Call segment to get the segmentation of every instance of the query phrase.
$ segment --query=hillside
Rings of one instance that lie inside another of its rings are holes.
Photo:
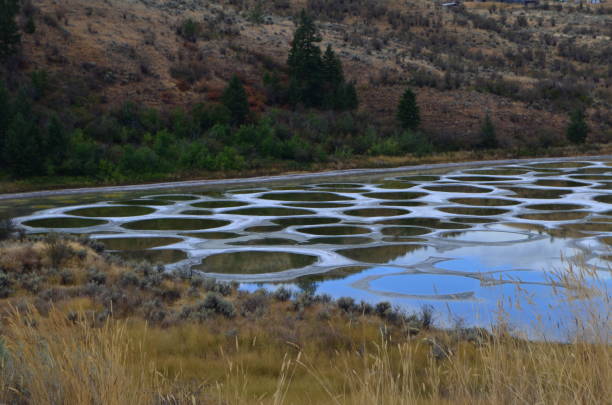
[[[467,3],[457,8],[444,8],[433,2],[417,0],[412,2],[361,0],[350,1],[280,0],[258,4],[253,1],[146,0],[62,1],[42,0],[33,7],[37,29],[33,35],[24,35],[22,68],[26,70],[48,70],[54,85],[62,89],[49,104],[70,103],[70,98],[85,97],[84,104],[93,103],[112,108],[127,100],[163,108],[187,106],[202,100],[215,101],[232,74],[236,73],[247,83],[252,107],[260,111],[267,109],[262,77],[266,71],[283,71],[294,27],[291,16],[304,6],[316,17],[323,36],[322,44],[332,43],[341,58],[348,78],[356,81],[362,110],[384,125],[391,122],[400,93],[409,82],[418,87],[418,99],[423,113],[423,128],[439,137],[454,139],[476,133],[486,112],[490,113],[499,129],[513,143],[544,134],[551,143],[565,126],[567,111],[580,102],[586,102],[594,136],[598,139],[608,136],[612,127],[612,44],[611,5],[542,4],[536,7],[498,3]],[[198,23],[198,33],[192,42],[180,35],[181,24],[189,18]]]

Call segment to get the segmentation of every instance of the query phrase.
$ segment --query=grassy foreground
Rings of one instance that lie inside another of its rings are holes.
[[[384,303],[373,305],[280,289],[275,292],[242,293],[234,285],[218,283],[181,271],[171,275],[149,264],[126,263],[103,252],[103,247],[90,241],[52,235],[42,239],[9,239],[0,244],[0,403],[21,404],[435,404],[522,403],[607,404],[612,396],[611,318],[584,317],[575,321],[576,333],[568,343],[531,342],[512,335],[501,325],[489,331],[474,328],[436,329],[427,307],[420,314],[405,314]]]

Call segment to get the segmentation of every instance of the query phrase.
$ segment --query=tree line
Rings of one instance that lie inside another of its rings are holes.
[[[10,90],[0,81],[0,172],[15,178],[38,176],[82,176],[118,181],[127,179],[203,170],[239,170],[259,167],[273,161],[285,161],[300,165],[357,155],[394,155],[410,153],[425,154],[433,152],[436,147],[420,129],[421,117],[416,95],[409,87],[405,90],[398,104],[396,113],[397,129],[391,134],[381,135],[366,116],[358,113],[359,102],[355,84],[346,80],[341,60],[329,44],[323,53],[318,45],[322,40],[313,18],[303,11],[298,18],[287,61],[287,81],[283,82],[276,73],[264,75],[264,86],[272,90],[272,105],[289,105],[292,109],[272,108],[258,117],[250,110],[248,96],[243,82],[237,75],[231,78],[219,103],[199,104],[189,110],[159,111],[128,103],[89,122],[73,123],[69,112],[37,108],[37,103],[44,99],[47,76],[45,72],[31,72],[28,80],[22,80],[21,87]],[[21,36],[14,18],[20,9],[17,0],[0,0],[0,59],[5,60],[18,51]],[[582,110],[572,114],[566,137],[573,143],[584,143],[589,130]],[[492,118],[486,115],[481,131],[481,140],[477,147],[485,149],[499,147]],[[297,106],[307,107],[306,112]]]

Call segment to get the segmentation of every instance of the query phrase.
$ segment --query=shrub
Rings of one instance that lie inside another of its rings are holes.
[[[42,286],[43,280],[39,275],[32,274],[22,276],[21,283],[21,287],[31,293],[36,294],[41,290]]]
[[[186,40],[192,42],[196,42],[201,32],[202,28],[201,24],[198,23],[189,17],[188,19],[184,20],[177,29],[177,34]]]
[[[288,289],[284,287],[281,287],[274,291],[273,296],[277,301],[286,301],[290,299],[292,295],[292,292]]]
[[[106,274],[96,269],[90,269],[88,273],[88,275],[87,279],[89,283],[96,285],[105,285],[107,277]]]
[[[10,296],[13,292],[11,288],[12,284],[12,282],[6,273],[1,270],[0,271],[0,298],[6,298]]]
[[[0,220],[0,241],[7,239],[15,232],[15,225],[11,218],[4,218]]]
[[[230,301],[223,298],[219,295],[215,293],[210,293],[198,307],[198,311],[208,311],[225,317],[230,319],[236,317],[236,310],[234,304]]]
[[[63,285],[72,285],[76,282],[74,273],[71,270],[65,269],[59,272],[60,279],[60,283]]]
[[[242,314],[246,315],[250,313],[259,316],[263,315],[268,307],[269,303],[269,299],[267,295],[265,290],[263,290],[249,295],[246,299],[241,302],[241,306]]]
[[[432,327],[434,322],[434,308],[430,305],[425,305],[423,306],[422,306],[420,314],[419,319],[420,324],[423,329],[428,329]]]
[[[386,316],[388,312],[392,311],[392,307],[390,303],[385,301],[386,302],[381,302],[377,303],[375,307],[375,311],[378,316],[382,318]]]
[[[74,250],[70,247],[65,239],[59,235],[52,233],[47,237],[47,241],[46,253],[49,258],[51,263],[51,267],[58,268],[66,260],[70,258],[75,254]]]
[[[336,301],[336,305],[342,310],[348,313],[354,311],[356,308],[355,302],[353,298],[349,297],[341,297]]]

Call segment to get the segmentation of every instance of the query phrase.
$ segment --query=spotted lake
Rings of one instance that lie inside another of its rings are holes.
[[[261,183],[242,187],[214,186],[134,193],[95,194],[0,201],[0,209],[19,213],[15,221],[30,233],[61,232],[85,234],[104,243],[108,249],[126,258],[163,263],[168,271],[185,267],[224,281],[238,281],[244,289],[289,287],[372,302],[388,301],[411,312],[427,304],[435,308],[439,322],[489,325],[501,312],[514,326],[543,325],[548,331],[568,314],[569,308],[558,298],[562,279],[570,267],[587,269],[586,284],[597,283],[608,289],[611,285],[612,237],[612,161],[600,159],[583,161],[567,160],[517,162],[510,164],[329,178]],[[597,308],[609,309],[609,303],[602,297],[589,300]]]

